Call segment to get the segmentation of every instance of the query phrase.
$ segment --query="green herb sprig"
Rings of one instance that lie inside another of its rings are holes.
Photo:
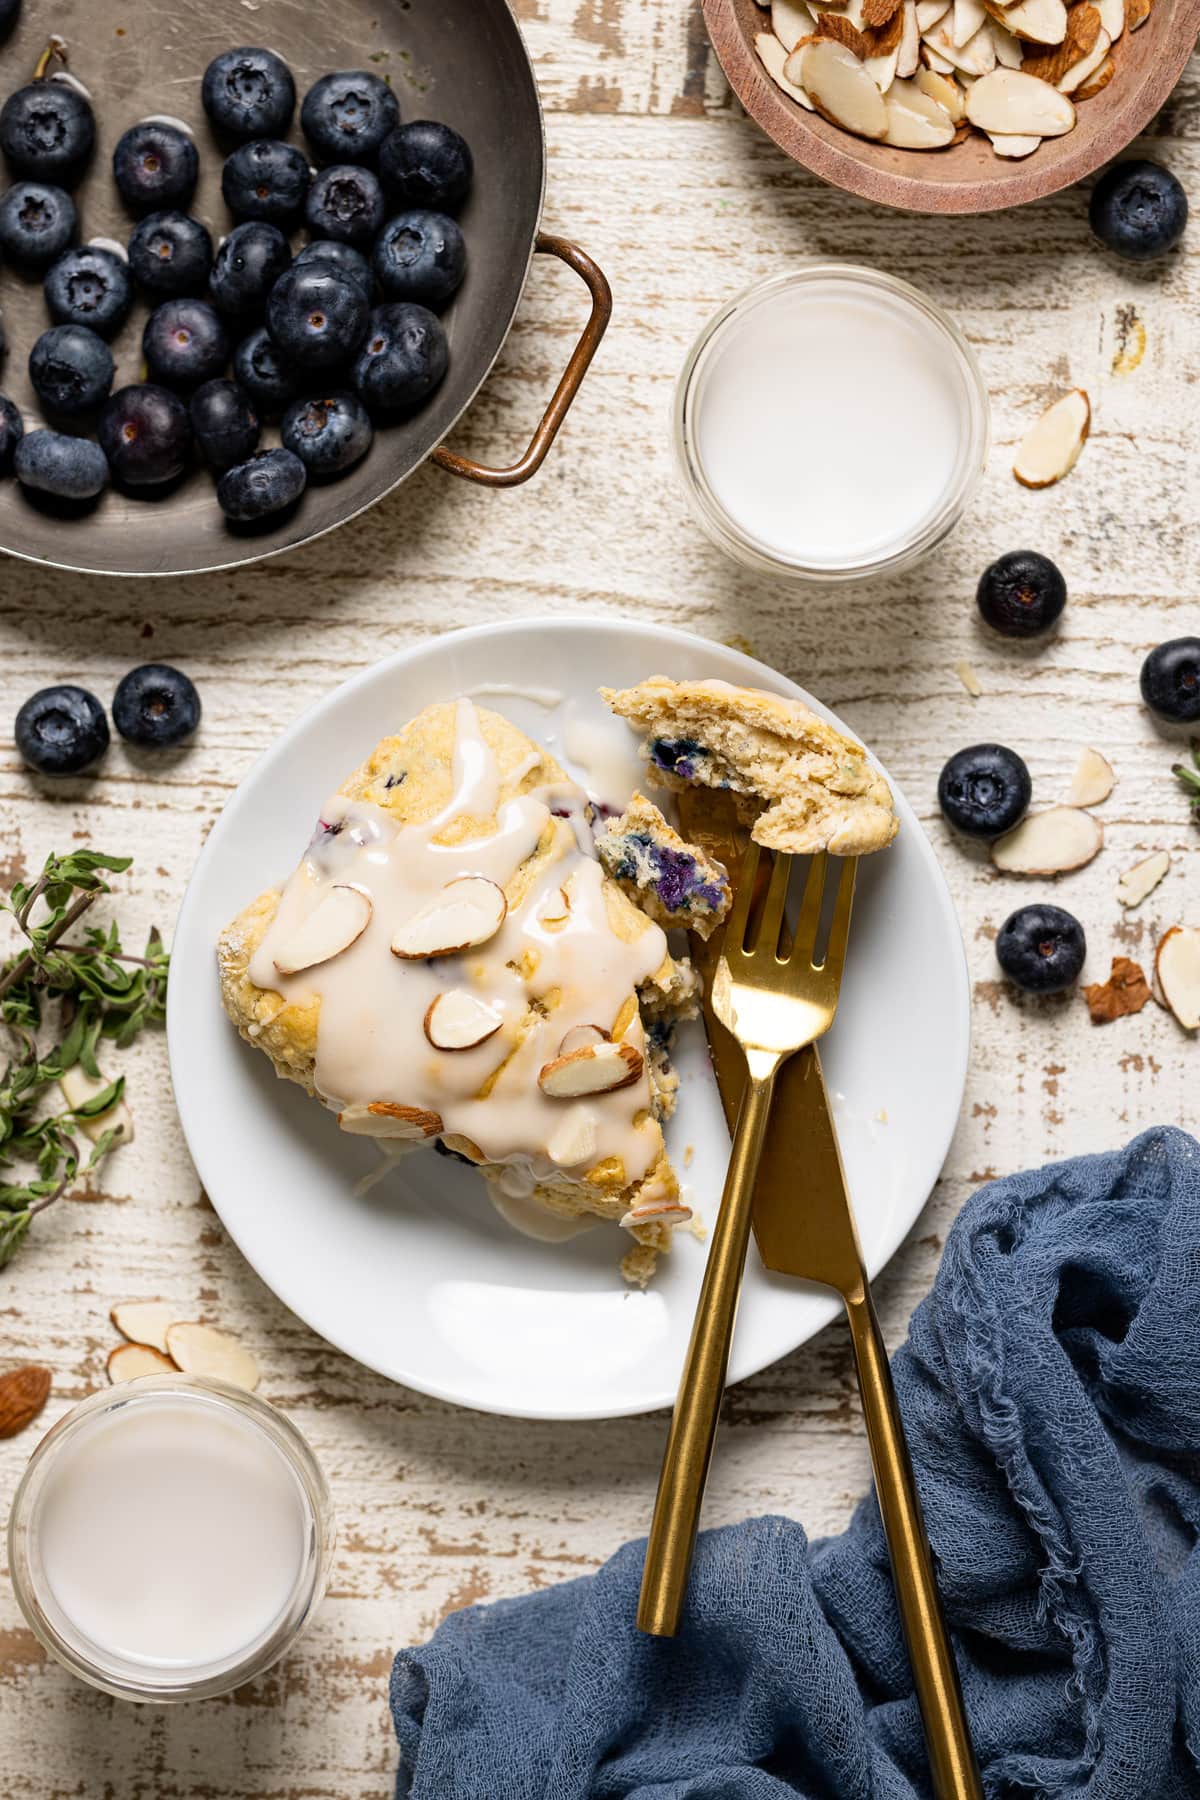
[[[115,1128],[103,1131],[84,1160],[76,1135],[83,1123],[103,1115],[124,1096],[125,1079],[119,1076],[81,1105],[39,1117],[39,1103],[49,1086],[78,1064],[94,1081],[102,1079],[96,1052],[103,1038],[125,1048],[145,1027],[163,1021],[170,959],[157,930],[152,930],[141,956],[124,951],[117,925],[82,927],[78,937],[69,937],[99,896],[111,891],[104,875],[127,871],[132,860],[85,849],[61,857],[51,854],[36,882],[17,882],[8,895],[0,891],[0,911],[12,915],[26,943],[0,966],[0,1021],[8,1031],[7,1062],[0,1080],[0,1269],[18,1252],[34,1220],[107,1156],[119,1136]]]
[[[1184,788],[1188,796],[1191,809],[1195,818],[1200,822],[1200,740],[1191,740],[1191,765],[1182,762],[1172,765],[1172,772]]]

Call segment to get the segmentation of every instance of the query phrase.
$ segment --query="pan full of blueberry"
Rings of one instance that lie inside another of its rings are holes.
[[[232,566],[292,548],[341,524],[388,494],[431,455],[447,471],[489,486],[516,485],[540,468],[602,338],[612,305],[607,280],[585,251],[540,231],[545,165],[542,118],[532,69],[506,0],[345,0],[336,8],[292,8],[270,0],[249,15],[240,0],[209,0],[202,22],[139,0],[116,15],[85,0],[20,0],[0,18],[0,262],[0,550],[92,574],[175,575]],[[527,448],[504,467],[485,467],[443,445],[498,358],[537,252],[559,257],[585,282],[591,308],[570,361]]]

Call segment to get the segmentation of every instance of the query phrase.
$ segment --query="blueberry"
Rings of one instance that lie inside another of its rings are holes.
[[[240,145],[225,162],[222,175],[222,192],[230,211],[238,218],[284,224],[294,221],[302,211],[311,180],[308,163],[301,151],[292,145],[274,140],[262,139]]]
[[[141,383],[122,388],[109,400],[99,420],[99,439],[115,478],[126,487],[159,486],[177,477],[187,465],[192,437],[187,410],[180,397],[163,386]]]
[[[298,267],[314,263],[329,265],[357,281],[369,300],[374,291],[374,277],[369,260],[363,252],[350,244],[339,240],[319,238],[303,246],[295,255],[294,265]]]
[[[23,486],[63,499],[75,501],[93,499],[107,485],[109,473],[103,452],[98,445],[89,439],[38,428],[24,435],[17,445],[14,455],[14,472]]]
[[[697,741],[685,737],[676,739],[655,738],[649,745],[650,760],[664,772],[676,775],[683,781],[695,780],[697,764],[710,755],[709,750]]]
[[[947,821],[959,831],[973,838],[994,839],[1013,829],[1026,813],[1032,794],[1031,776],[1023,759],[1012,750],[997,744],[982,744],[960,750],[946,762],[938,781],[938,802]]]
[[[1024,550],[1008,553],[991,564],[980,578],[976,596],[978,608],[986,623],[1002,634],[1014,637],[1031,637],[1047,631],[1058,619],[1066,605],[1067,587],[1061,572],[1049,558],[1035,551]]]
[[[114,367],[111,351],[99,335],[85,326],[65,324],[50,328],[37,339],[29,356],[29,375],[37,396],[48,411],[66,416],[76,416],[94,409],[107,397],[112,383]]]
[[[456,212],[467,195],[473,178],[473,158],[467,142],[453,129],[441,123],[422,120],[401,125],[388,136],[381,147],[378,168],[385,187],[397,199],[410,207],[431,208],[444,213]]]
[[[284,355],[305,368],[328,367],[347,360],[363,340],[370,305],[355,280],[326,266],[311,264],[287,271],[272,288],[267,307],[267,328]]]
[[[251,522],[284,511],[297,500],[305,487],[306,475],[304,464],[287,448],[275,448],[260,452],[249,460],[230,469],[222,476],[217,489],[217,500],[229,520],[241,523]]]
[[[218,248],[210,282],[211,297],[223,313],[239,318],[260,315],[273,286],[291,263],[291,249],[285,236],[276,226],[264,221],[248,221],[235,227]]]
[[[463,282],[466,266],[466,252],[462,233],[455,221],[444,214],[414,208],[391,219],[377,238],[373,256],[374,269],[384,294],[390,299],[413,300],[435,308],[444,304]]]
[[[133,669],[122,678],[115,691],[112,706],[113,720],[119,733],[131,743],[150,748],[165,748],[175,745],[195,731],[201,717],[201,703],[193,682],[179,670],[164,664],[147,664]]]
[[[1145,656],[1140,675],[1140,687],[1144,703],[1157,716],[1172,723],[1193,723],[1200,719],[1200,637],[1183,637],[1162,643]]]
[[[70,82],[53,78],[34,82],[15,91],[0,108],[0,149],[12,167],[20,174],[51,181],[69,181],[79,173],[93,150],[95,139],[95,124],[92,106],[84,94]]]
[[[44,280],[44,293],[49,313],[56,323],[85,325],[105,338],[111,338],[127,320],[132,305],[133,293],[128,267],[120,256],[100,246],[86,245],[65,251],[51,266]]]
[[[0,247],[16,263],[32,269],[44,268],[64,251],[74,236],[77,223],[76,208],[71,198],[62,188],[37,181],[23,181],[8,189],[0,199]]]
[[[400,110],[392,89],[380,77],[363,71],[346,71],[324,75],[306,94],[301,110],[301,126],[319,160],[326,162],[358,163],[371,161],[389,133],[400,123]]]
[[[326,167],[314,180],[307,196],[305,214],[308,227],[317,237],[361,245],[369,244],[382,226],[385,214],[383,192],[378,178],[370,170],[347,164]]]
[[[100,701],[85,688],[63,683],[40,690],[24,703],[17,714],[14,733],[16,748],[27,765],[37,773],[58,777],[79,774],[96,764],[108,748],[110,736],[106,715]]]
[[[1188,218],[1188,200],[1181,184],[1169,170],[1150,160],[1130,160],[1111,167],[1093,189],[1089,210],[1091,229],[1103,244],[1125,259],[1141,262],[1158,258],[1173,249],[1182,237]]]
[[[279,413],[298,393],[301,384],[300,373],[287,363],[265,327],[259,327],[239,343],[234,355],[234,372],[237,380],[266,415]]]
[[[178,211],[148,214],[135,228],[129,240],[129,263],[134,279],[145,292],[157,298],[201,293],[207,284],[213,264],[212,239],[206,227],[197,219]]]
[[[404,303],[389,303],[372,310],[365,340],[352,368],[354,386],[361,398],[373,409],[386,412],[411,409],[425,399],[442,381],[448,364],[448,346],[441,322],[423,306]]]
[[[189,408],[191,428],[203,455],[212,466],[223,470],[250,457],[256,448],[260,437],[259,419],[249,396],[234,381],[214,379],[201,386],[192,397]]]
[[[1006,920],[997,938],[996,951],[1001,968],[1016,985],[1030,992],[1044,994],[1059,992],[1073,984],[1081,971],[1086,955],[1086,939],[1082,926],[1072,915],[1059,907],[1047,904],[1035,904],[1020,908]]]
[[[0,394],[0,475],[12,474],[15,451],[25,431],[22,416],[16,405],[8,396]]]
[[[173,386],[192,387],[219,376],[227,365],[229,350],[224,327],[215,309],[207,301],[182,298],[165,301],[151,313],[143,332],[143,351],[151,380]]]
[[[295,84],[286,63],[269,49],[242,47],[221,53],[207,66],[202,83],[202,103],[212,124],[229,135],[246,140],[280,136],[289,126],[295,106]]]
[[[192,136],[179,127],[159,120],[145,120],[126,131],[118,141],[112,159],[114,180],[123,201],[135,214],[187,206],[195,190],[199,171],[199,156]]]
[[[310,475],[327,476],[343,473],[359,461],[371,446],[373,430],[367,410],[356,396],[344,392],[322,398],[314,397],[297,400],[288,409],[281,424],[281,437],[285,446],[301,459]]]

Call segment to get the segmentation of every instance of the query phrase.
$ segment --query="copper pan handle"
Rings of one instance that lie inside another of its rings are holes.
[[[591,314],[549,404],[524,455],[510,467],[499,469],[483,465],[439,445],[430,459],[446,470],[482,485],[492,487],[512,487],[524,483],[540,469],[575,398],[607,328],[612,312],[612,292],[606,276],[589,255],[570,241],[540,232],[535,243],[536,253],[556,256],[574,270],[588,287],[592,302]]]

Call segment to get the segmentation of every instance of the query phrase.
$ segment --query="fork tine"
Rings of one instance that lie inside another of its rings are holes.
[[[823,965],[824,973],[835,981],[840,983],[847,945],[855,889],[857,857],[843,858],[838,880],[838,891]]]
[[[776,852],[757,940],[757,947],[766,953],[776,954],[779,947],[789,887],[792,863],[791,857],[781,852]]]
[[[734,899],[725,929],[724,944],[727,949],[740,950],[743,946],[749,914],[755,890],[760,852],[759,846],[752,841],[748,845],[734,887]]]
[[[798,956],[809,962],[813,962],[823,906],[827,861],[826,853],[822,852],[813,856],[807,874],[800,911],[793,939],[792,958]]]

